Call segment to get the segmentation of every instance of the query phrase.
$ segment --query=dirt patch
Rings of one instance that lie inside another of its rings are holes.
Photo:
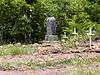
[[[46,55],[29,55],[15,56],[10,56],[0,57],[0,62],[12,62],[17,61],[15,62],[24,61],[31,61],[32,60],[36,62],[42,62],[47,60],[50,61],[61,60],[66,59],[70,59],[75,57],[76,55],[83,58],[92,58],[98,56],[100,56],[100,53],[89,53],[85,52],[83,53],[77,53],[63,54],[52,54],[48,55],[50,54]]]
[[[34,71],[0,71],[0,75],[36,75]]]
[[[90,51],[88,47],[83,48],[86,50],[84,51],[85,50],[81,51],[79,50],[84,47],[78,47],[78,48],[71,51],[68,51],[68,50],[65,52],[63,52],[63,47],[60,43],[56,42],[58,43],[51,43],[35,44],[33,46],[36,50],[37,48],[37,52],[31,55],[23,55],[19,56],[21,55],[11,56],[1,56],[0,59],[0,63],[11,62],[25,62],[32,61],[36,63],[39,63],[47,61],[51,61],[55,62],[60,60],[71,59],[76,57],[77,56],[81,59],[86,59],[90,58],[91,59],[96,57],[100,57],[100,53],[98,52],[100,49],[99,45],[100,43],[100,42],[93,42],[94,45],[92,45],[93,49],[91,50]],[[25,69],[26,67],[27,66],[23,65],[20,67],[24,70],[17,71],[19,70],[11,71],[0,71],[0,75],[66,75],[64,74],[68,73],[70,74],[68,75],[72,75],[70,73],[75,71],[79,68],[82,67],[84,67],[82,68],[86,70],[88,69],[93,70],[91,69],[96,70],[94,69],[100,70],[100,63],[95,62],[95,59],[92,60],[94,60],[92,64],[84,65],[80,65],[80,67],[73,66],[71,65],[59,64],[55,67],[54,67],[51,69],[45,68],[47,69],[41,69],[33,70]]]

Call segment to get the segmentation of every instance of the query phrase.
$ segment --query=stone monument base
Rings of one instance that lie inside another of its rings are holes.
[[[58,35],[45,35],[45,41],[58,41]]]

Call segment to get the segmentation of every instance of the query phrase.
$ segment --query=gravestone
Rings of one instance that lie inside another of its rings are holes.
[[[48,17],[47,19],[46,30],[45,41],[57,41],[58,39],[58,37],[56,31],[57,26],[56,23],[56,19],[53,17]]]

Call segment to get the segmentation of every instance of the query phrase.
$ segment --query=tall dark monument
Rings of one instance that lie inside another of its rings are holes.
[[[46,30],[45,41],[57,41],[58,40],[58,36],[56,34],[56,30],[57,26],[56,23],[56,19],[53,17],[48,17],[47,20]]]

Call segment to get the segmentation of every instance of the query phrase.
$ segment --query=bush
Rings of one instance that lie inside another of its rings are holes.
[[[29,42],[27,43],[32,42],[37,42],[42,39],[43,39],[44,35],[44,21],[45,17],[44,12],[45,14],[45,8],[42,6],[44,5],[38,2],[35,4],[31,4],[33,5],[28,4],[23,0],[1,0],[0,5],[0,31],[1,29],[0,34],[1,36],[0,37],[3,37],[0,39],[4,41],[2,42],[6,41],[4,42],[27,42],[25,43]]]
[[[61,33],[62,35],[65,30],[67,33],[67,35],[69,35],[71,34],[74,27],[76,27],[77,28],[79,33],[81,34],[85,34],[84,33],[90,26],[96,28],[97,34],[98,35],[100,36],[99,32],[100,28],[99,22],[100,18],[99,14],[99,10],[100,4],[99,6],[99,1],[94,2],[94,3],[88,0],[62,0],[64,1],[60,0],[59,1],[55,0],[34,0],[33,3],[28,3],[24,0],[1,0],[0,5],[0,36],[1,42],[3,39],[3,42],[22,42],[22,43],[24,42],[29,43],[38,42],[44,39],[45,32],[44,23],[48,15],[53,16],[56,18],[57,23],[58,27],[57,28],[57,32],[60,38],[61,38]]]

